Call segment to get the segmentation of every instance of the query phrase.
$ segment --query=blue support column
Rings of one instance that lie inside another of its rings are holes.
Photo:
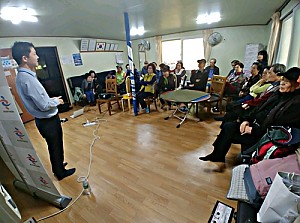
[[[132,92],[133,100],[134,115],[136,116],[138,115],[136,99],[135,82],[134,76],[133,59],[131,42],[130,37],[129,19],[128,14],[126,11],[124,14],[125,25],[126,37],[128,56],[129,65],[130,69],[130,80]]]

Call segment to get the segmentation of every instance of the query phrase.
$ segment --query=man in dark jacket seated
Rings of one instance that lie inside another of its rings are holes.
[[[230,148],[232,143],[238,144],[242,144],[242,152],[252,146],[265,134],[268,127],[279,125],[300,128],[300,118],[299,114],[300,106],[300,68],[296,67],[293,67],[286,72],[277,74],[281,78],[279,91],[272,94],[268,100],[254,109],[242,122],[229,122],[225,123],[220,133],[214,143],[213,142],[214,149],[212,153],[203,157],[199,157],[200,160],[205,161],[210,161],[214,162],[218,165],[218,169],[215,171],[223,171],[225,167],[225,157]]]
[[[208,73],[208,80],[211,80],[214,74],[215,75],[219,75],[219,68],[215,65],[217,61],[216,60],[215,58],[211,58],[210,61],[210,65],[205,68],[205,69]]]
[[[193,90],[206,91],[206,86],[208,78],[208,71],[204,69],[206,62],[205,58],[200,60],[197,60],[198,64],[198,70],[192,70],[191,74],[190,81],[189,85],[186,87],[185,88]]]

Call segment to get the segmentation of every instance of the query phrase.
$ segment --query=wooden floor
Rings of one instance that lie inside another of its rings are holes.
[[[227,168],[224,173],[213,172],[214,164],[200,161],[198,157],[212,151],[211,145],[219,131],[220,122],[216,122],[205,113],[201,114],[204,121],[187,120],[179,129],[175,128],[179,121],[174,118],[163,120],[172,111],[154,111],[149,114],[144,114],[134,117],[132,113],[119,111],[111,116],[104,114],[100,115],[96,107],[92,108],[82,116],[73,119],[69,118],[70,112],[60,114],[61,118],[68,117],[70,121],[63,123],[65,151],[65,160],[69,163],[68,168],[75,167],[78,169],[74,175],[61,181],[56,180],[51,171],[46,143],[39,134],[34,122],[26,123],[26,128],[34,146],[45,167],[57,188],[63,194],[75,198],[80,192],[83,186],[76,182],[78,176],[86,175],[89,161],[89,147],[93,137],[92,133],[96,126],[85,127],[81,124],[87,120],[92,121],[95,117],[104,118],[107,122],[102,121],[98,133],[101,138],[95,144],[93,151],[93,161],[89,181],[93,192],[91,196],[82,196],[71,208],[60,214],[44,221],[50,223],[59,222],[63,223],[72,222],[83,223],[87,222],[126,223],[150,223],[159,222],[166,223],[170,222],[183,223],[207,222],[217,199],[236,208],[236,202],[225,199],[230,183],[233,156],[238,153],[238,146],[233,146],[227,157]],[[38,219],[57,211],[55,207],[15,189],[12,185],[13,177],[1,161],[1,181],[16,202],[24,220],[33,216]]]

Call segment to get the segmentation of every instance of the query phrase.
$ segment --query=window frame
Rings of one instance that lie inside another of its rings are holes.
[[[181,40],[180,41],[180,52],[181,50],[180,56],[180,60],[179,58],[176,62],[175,60],[174,62],[176,65],[177,61],[183,61],[184,64],[184,62],[183,57],[184,59],[183,50],[184,50],[183,47],[184,47],[183,45],[184,41],[194,39],[202,39],[203,56],[204,59],[204,43],[203,39],[205,39],[201,36],[191,36],[191,37],[168,39],[162,40],[162,43],[164,42],[175,41]],[[195,68],[189,69],[186,70],[191,70],[196,68],[197,66],[196,60],[197,61],[196,59],[195,62]],[[173,63],[171,64],[166,63],[170,66],[171,69],[175,67],[171,67],[173,66]],[[162,61],[164,64],[164,59],[163,54],[162,52]],[[196,58],[199,59],[203,59],[201,58]],[[162,44],[162,48],[163,48],[163,44]],[[162,50],[163,53],[163,49]]]

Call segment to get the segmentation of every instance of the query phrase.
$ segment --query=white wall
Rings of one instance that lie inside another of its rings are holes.
[[[83,63],[83,66],[76,66],[73,64],[61,64],[61,65],[65,78],[72,76],[80,75],[85,73],[92,69],[99,73],[101,71],[115,69],[116,64],[115,59],[115,52],[82,52],[81,55]],[[37,47],[56,46],[57,48],[59,57],[65,56],[69,56],[75,53],[79,53],[80,47],[80,38],[64,38],[56,37],[58,38],[50,37],[16,37],[14,38],[0,38],[0,48],[10,48],[15,41],[26,41],[31,42]],[[118,50],[125,51],[126,49],[126,45],[125,41],[100,40],[100,41],[111,43],[118,43],[119,45]],[[123,56],[124,60],[128,57]]]
[[[116,69],[115,52],[82,52],[81,57],[83,62],[83,66],[76,66],[73,64],[61,64],[62,69],[65,79],[72,76],[82,75],[92,69],[98,72],[109,70]],[[37,47],[41,47],[56,46],[57,48],[60,59],[64,56],[70,56],[75,53],[79,53],[80,47],[80,38],[42,37],[15,37],[13,38],[0,38],[0,48],[11,48],[15,41],[26,41],[31,42]],[[125,64],[127,63],[125,59],[127,59],[127,50],[125,41],[121,41],[103,40],[103,39],[99,41],[111,43],[115,43],[119,44],[118,50],[123,51],[123,59]],[[68,95],[71,95],[70,90]],[[69,98],[73,101],[72,97]]]
[[[227,73],[231,68],[230,62],[234,59],[236,59],[243,62],[245,57],[245,50],[246,44],[251,43],[261,43],[265,46],[267,45],[269,36],[267,33],[267,26],[249,26],[245,27],[239,27],[225,28],[215,29],[214,31],[220,32],[225,40],[218,45],[212,48],[211,57],[217,58],[217,65],[220,69],[220,74],[225,75],[229,74]]]
[[[217,58],[217,65],[220,69],[221,75],[226,75],[231,68],[230,63],[233,59],[237,59],[243,62],[245,55],[245,48],[247,43],[261,43],[266,47],[269,37],[268,26],[264,25],[259,26],[245,26],[235,27],[219,28],[212,30],[215,32],[220,32],[224,39],[219,45],[212,47],[211,57]],[[162,36],[162,40],[168,40],[186,38],[190,38],[201,37],[201,31],[190,31],[192,32],[187,32]],[[152,38],[147,38],[146,40],[150,41],[151,46],[151,50],[146,52],[148,61],[157,61],[155,42],[155,37]],[[137,52],[134,52],[134,62],[138,65],[138,56]],[[137,44],[139,44],[141,40],[134,40],[133,43],[134,48],[137,49]],[[195,68],[197,68],[197,64],[195,60]]]
[[[226,73],[230,67],[230,61],[234,59],[244,60],[245,47],[247,43],[261,43],[265,46],[267,44],[269,33],[267,29],[268,26],[243,26],[241,27],[233,27],[213,29],[217,32],[220,32],[225,40],[218,45],[212,48],[211,57],[215,57],[217,60],[217,66],[219,66],[222,73]],[[115,69],[116,62],[115,61],[115,52],[89,52],[85,53],[80,53],[83,61],[83,66],[61,64],[65,78],[72,76],[80,75],[87,72],[92,69],[98,72],[106,70]],[[15,41],[30,41],[36,46],[57,46],[59,57],[70,55],[74,53],[79,53],[80,42],[80,38],[61,38],[39,37],[17,37],[15,38],[0,38],[0,48],[10,48]],[[193,32],[188,32],[162,36],[162,40],[199,37],[201,31],[191,31]],[[157,61],[156,41],[154,36],[151,38],[146,38],[145,40],[149,41],[151,47],[150,51],[146,51],[146,57],[149,62]],[[128,62],[127,55],[126,41],[119,41],[101,40],[104,42],[111,42],[119,44],[119,50],[123,51],[124,66]],[[137,66],[139,64],[138,57],[138,45],[142,40],[132,40],[133,58],[134,62]],[[195,68],[197,64],[195,60]]]
[[[233,27],[213,29],[217,32],[220,32],[225,40],[218,45],[212,48],[211,57],[215,57],[217,60],[217,66],[219,66],[221,74],[226,75],[231,67],[230,64],[231,60],[236,59],[243,61],[244,57],[245,47],[247,43],[261,43],[266,46],[269,37],[268,26],[243,26],[241,27]],[[83,66],[78,66],[65,64],[61,64],[62,69],[65,79],[69,77],[83,74],[92,69],[97,72],[114,69],[116,64],[114,52],[89,52],[85,53],[80,53],[83,61]],[[10,48],[15,41],[27,41],[31,42],[36,46],[44,47],[49,46],[56,46],[58,51],[59,57],[71,55],[74,53],[79,53],[80,43],[80,38],[29,37],[16,37],[14,38],[0,38],[0,48]],[[166,40],[184,38],[202,37],[200,35],[201,31],[193,31],[188,32],[162,36],[162,40]],[[156,39],[154,37],[144,39],[150,42],[151,49],[146,52],[146,59],[150,62],[157,61]],[[128,63],[126,43],[125,41],[120,41],[102,40],[100,41],[111,43],[119,43],[119,50],[123,51],[124,66]],[[133,60],[137,67],[139,63],[138,58],[138,46],[141,42],[141,40],[132,40]],[[195,68],[198,66],[195,60]]]
[[[149,41],[151,50],[147,51],[146,52],[146,60],[148,60],[150,64],[150,62],[157,62],[157,57],[156,42],[155,37],[151,38],[144,38],[143,40]],[[141,42],[141,40],[134,40],[132,41],[133,57],[133,61],[135,64],[137,69],[139,69],[139,65],[138,48],[138,44],[142,43]],[[142,65],[143,63],[145,61],[142,61]]]

